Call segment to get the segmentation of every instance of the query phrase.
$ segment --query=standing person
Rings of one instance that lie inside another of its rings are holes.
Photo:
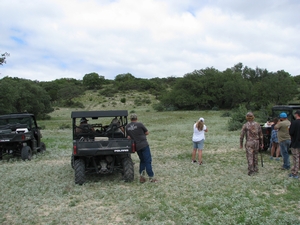
[[[139,157],[140,161],[139,171],[140,175],[140,182],[145,184],[146,180],[145,175],[145,170],[147,174],[150,182],[157,182],[157,179],[154,178],[154,173],[152,169],[152,158],[149,145],[146,137],[149,133],[148,129],[140,122],[137,121],[137,116],[135,113],[130,115],[131,122],[130,123],[126,125],[126,131],[129,139],[133,139],[135,141],[137,153]]]
[[[291,149],[293,162],[293,166],[291,170],[291,174],[289,176],[293,178],[299,178],[298,174],[299,168],[299,161],[300,143],[300,110],[297,110],[294,114],[296,119],[292,122],[290,127],[289,132],[291,139]]]
[[[207,132],[208,131],[206,125],[204,125],[204,118],[201,117],[193,126],[193,135],[192,139],[193,143],[192,162],[192,163],[196,163],[197,162],[196,159],[195,161],[197,149],[198,151],[198,164],[201,165],[202,165],[202,152],[204,145],[205,136],[205,132]]]
[[[291,142],[289,132],[290,122],[287,118],[287,114],[284,112],[282,112],[279,117],[280,119],[280,120],[274,127],[274,129],[278,130],[277,137],[278,135],[278,140],[280,148],[281,155],[283,158],[283,165],[281,169],[285,170],[289,170],[290,168],[290,163],[288,150]]]
[[[276,118],[278,117],[274,118],[273,122],[275,123],[273,125],[272,123],[271,130],[271,141],[270,141],[272,145],[271,150],[271,154],[270,159],[273,160],[274,153],[276,152],[276,161],[279,161],[280,149],[278,141],[277,133],[278,131],[274,129],[274,127],[278,122],[278,118]]]
[[[262,126],[265,127],[270,127],[271,129],[271,133],[274,128],[274,120],[271,121],[271,119],[269,116],[267,122]],[[269,146],[268,150],[272,150],[272,141],[270,140]],[[273,157],[271,158],[270,156],[270,159],[273,159]]]
[[[240,148],[243,148],[243,144],[244,136],[246,139],[245,146],[248,165],[248,175],[251,176],[258,172],[258,156],[259,148],[263,148],[263,137],[262,130],[260,124],[254,121],[254,115],[251,111],[246,114],[246,118],[247,122],[243,125],[240,135]]]

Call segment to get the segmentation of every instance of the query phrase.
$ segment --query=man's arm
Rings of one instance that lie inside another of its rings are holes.
[[[245,131],[245,125],[243,125],[240,135],[240,148],[243,148],[243,141],[246,129]]]
[[[149,132],[147,128],[146,128],[144,124],[141,124],[141,127],[144,132],[145,135],[149,135]]]
[[[275,130],[278,130],[280,127],[280,122],[278,122],[274,127]]]

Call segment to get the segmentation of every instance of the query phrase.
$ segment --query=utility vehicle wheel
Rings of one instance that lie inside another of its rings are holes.
[[[83,159],[76,159],[74,163],[75,177],[75,184],[77,184],[82,185],[85,181],[85,163]]]
[[[125,181],[126,182],[132,182],[134,179],[134,167],[132,159],[130,157],[126,157],[122,159],[123,173],[123,178]]]
[[[30,147],[28,146],[24,146],[21,151],[21,156],[22,160],[26,160],[27,158],[27,160],[31,160],[32,156],[32,151]]]
[[[40,153],[44,153],[46,151],[46,147],[45,143],[41,142],[40,145],[39,153],[40,151]]]

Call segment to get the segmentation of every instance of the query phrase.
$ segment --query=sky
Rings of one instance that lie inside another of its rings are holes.
[[[6,64],[0,65],[0,79],[7,76],[42,81],[51,81],[62,78],[72,78],[80,80],[87,74],[95,72],[106,79],[113,79],[120,74],[131,73],[135,78],[176,77],[181,77],[188,73],[209,67],[213,67],[219,71],[223,71],[241,62],[245,67],[266,69],[270,72],[284,70],[293,76],[300,75],[300,0],[158,0],[29,0],[0,0],[0,53],[8,52],[10,56],[6,58]]]

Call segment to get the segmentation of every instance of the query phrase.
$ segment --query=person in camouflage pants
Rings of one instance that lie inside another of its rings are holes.
[[[244,136],[246,139],[245,145],[246,151],[246,155],[248,163],[248,175],[251,176],[256,173],[258,172],[258,156],[259,148],[263,148],[263,137],[262,130],[260,124],[254,121],[254,116],[252,112],[248,112],[246,115],[247,122],[243,125],[240,135],[240,148],[243,148],[243,144]]]

